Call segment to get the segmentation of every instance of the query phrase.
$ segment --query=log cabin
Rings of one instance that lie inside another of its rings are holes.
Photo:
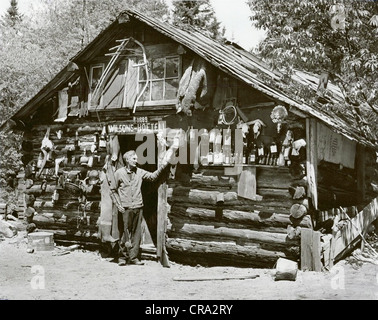
[[[306,101],[285,85],[284,75],[270,68],[259,58],[232,42],[218,42],[193,29],[181,29],[136,11],[126,10],[86,47],[76,54],[60,72],[1,127],[23,132],[22,159],[26,169],[17,176],[25,216],[31,216],[38,229],[51,230],[56,240],[95,243],[101,242],[98,232],[101,224],[101,213],[106,203],[99,178],[108,162],[122,164],[122,154],[131,149],[140,149],[139,166],[151,171],[156,169],[169,144],[178,137],[180,145],[178,162],[170,165],[158,182],[143,185],[144,211],[142,247],[165,266],[171,261],[193,265],[201,264],[208,266],[273,267],[279,257],[298,262],[303,270],[322,270],[329,267],[362,239],[362,234],[370,223],[378,217],[377,194],[372,183],[376,173],[376,140],[350,111],[337,112],[332,107],[344,99],[340,90],[330,82],[319,94],[319,77],[302,71],[293,72],[292,79],[300,90],[307,90],[309,97]]]

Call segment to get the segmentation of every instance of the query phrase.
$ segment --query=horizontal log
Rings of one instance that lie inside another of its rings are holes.
[[[202,173],[193,173],[190,181],[191,185],[195,188],[206,188],[204,189],[216,187],[230,188],[234,187],[237,183],[234,177],[228,177],[220,175],[217,176],[205,175]]]
[[[79,212],[79,207],[77,203],[69,203],[69,205],[67,208],[60,206],[62,205],[51,206],[51,207],[40,205],[40,202],[37,202],[37,205],[34,205],[34,209],[36,210],[38,214],[47,215],[53,214],[56,216],[60,216],[64,214],[65,216],[70,217],[77,217],[79,214],[83,215],[83,211],[81,207],[80,210],[80,214]],[[93,210],[85,210],[86,215],[88,215],[92,217],[92,219],[97,219],[100,215],[100,209],[97,208]],[[52,205],[51,201],[50,203],[47,203],[47,205]]]
[[[185,202],[201,204],[202,203],[215,205],[217,201],[217,195],[221,192],[217,191],[201,190],[196,189],[192,189],[189,187],[178,187],[174,188],[167,188],[167,196],[168,200],[175,202]],[[224,202],[226,202],[237,199],[237,192],[224,192]]]
[[[257,206],[250,209],[255,210],[264,211],[264,208],[273,207],[280,208],[280,212],[289,212],[290,207],[296,202],[292,199],[288,190],[278,189],[258,189],[257,194],[263,197],[262,200],[256,201],[238,197],[236,190],[233,189],[229,190],[208,190],[196,189],[191,187],[177,186],[172,187],[172,184],[167,191],[167,198],[170,203],[180,203],[208,205],[215,205],[217,201],[217,195],[222,192],[224,196],[224,207],[233,206],[237,206],[243,211],[249,211],[244,209],[249,206]]]
[[[286,189],[264,188],[258,187],[257,190],[257,194],[263,196],[263,202],[277,201],[288,206],[294,204],[296,200],[293,200],[288,190],[289,189]]]
[[[189,223],[185,220],[174,219],[167,229],[168,237],[175,238],[182,238],[195,240],[212,241],[222,241],[227,242],[231,241],[237,244],[248,245],[254,245],[258,247],[270,250],[287,250],[288,247],[298,246],[298,240],[292,240],[288,239],[286,234],[261,231],[244,229],[239,229],[222,226],[222,224],[214,223],[211,225]]]
[[[77,242],[78,241],[98,243],[100,243],[100,240],[98,239],[98,235],[97,231],[83,230],[67,229],[59,229],[43,228],[39,228],[40,231],[45,231],[54,233],[54,239],[60,240],[73,241]]]
[[[97,119],[90,123],[87,119],[78,123],[72,123],[68,122],[62,123],[53,123],[46,125],[42,125],[34,126],[31,131],[31,135],[33,138],[41,135],[44,136],[48,128],[50,128],[50,136],[53,136],[59,130],[63,130],[63,134],[70,135],[74,135],[77,130],[79,134],[86,134],[90,132],[102,131],[102,126],[98,123]]]
[[[67,249],[71,246],[75,245],[79,245],[78,249],[82,249],[91,251],[100,250],[101,248],[101,244],[98,240],[89,241],[88,242],[86,238],[82,239],[70,240],[65,240],[61,235],[55,234],[54,235],[54,242],[58,245],[65,246],[63,247],[68,247]],[[63,254],[66,252],[64,248],[60,253]],[[73,249],[69,250],[66,250],[69,252]]]
[[[46,213],[42,214],[38,214],[33,217],[33,221],[38,227],[42,227],[46,228],[47,227],[53,229],[69,229],[76,228],[79,226],[89,230],[97,230],[96,223],[98,219],[90,215],[86,215],[90,217],[89,221],[90,225],[87,224],[88,220],[86,218],[82,218],[81,222],[78,224],[78,216],[74,216],[60,215],[57,213],[51,213],[49,214]]]
[[[190,240],[178,238],[168,238],[166,242],[166,246],[170,260],[191,265],[195,265],[200,264],[206,266],[234,266],[241,267],[264,268],[273,268],[278,258],[293,258],[293,255],[278,251],[271,251],[253,246],[245,246],[224,242],[214,242],[194,240]]]
[[[221,217],[217,217],[216,209],[201,208],[195,207],[189,207],[174,205],[170,209],[169,217],[173,222],[175,218],[182,219],[186,219],[190,222],[218,222],[233,228],[262,230],[269,232],[286,233],[287,227],[291,222],[288,215],[276,213],[268,214],[255,211],[250,212],[225,209],[221,211]],[[300,222],[299,226],[306,228],[312,228],[311,218],[307,214]]]
[[[63,191],[59,191],[59,199],[56,205],[61,206],[70,201],[76,201],[78,197],[62,190]],[[48,203],[46,202],[51,202],[52,197],[52,193],[45,193],[45,194],[38,196],[37,199],[39,202],[43,202]],[[100,202],[101,200],[101,195],[96,193],[87,197],[89,201],[96,202]]]
[[[262,166],[256,168],[256,182],[258,188],[265,188],[284,189],[288,189],[291,183],[294,181],[292,177],[289,172],[289,167],[282,167],[278,166],[272,167],[260,167]]]

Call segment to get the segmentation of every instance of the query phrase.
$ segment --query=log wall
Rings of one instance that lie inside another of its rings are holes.
[[[289,167],[265,166],[256,167],[257,194],[263,197],[259,202],[239,197],[237,191],[238,175],[225,176],[223,166],[211,167],[201,167],[197,170],[193,170],[188,178],[188,169],[178,165],[174,181],[170,179],[168,185],[169,221],[167,231],[167,247],[170,259],[194,265],[199,264],[210,265],[232,265],[248,267],[273,267],[278,257],[283,257],[294,260],[298,260],[300,254],[299,239],[289,239],[287,233],[287,227],[292,224],[290,217],[290,207],[299,201],[293,199],[288,190],[289,186],[297,181],[290,175]],[[312,228],[311,216],[307,215],[299,223],[301,228]],[[217,196],[223,192],[224,203],[217,203]]]
[[[36,211],[33,221],[39,229],[45,229],[54,231],[59,235],[64,235],[64,238],[77,239],[83,238],[97,241],[97,230],[96,223],[100,215],[99,206],[101,196],[99,192],[91,195],[84,212],[84,208],[85,202],[81,201],[77,195],[66,190],[59,190],[59,201],[53,201],[53,193],[57,189],[58,179],[55,175],[55,161],[48,162],[39,177],[38,174],[40,168],[36,168],[37,175],[31,179],[34,185],[27,189],[25,185],[26,179],[23,179],[23,186],[22,188],[25,193],[25,207],[29,206],[28,199],[32,194],[36,200],[30,204]],[[89,168],[80,164],[80,157],[84,154],[84,149],[88,150],[87,156],[91,156],[90,148],[94,141],[95,134],[101,134],[102,126],[94,119],[87,118],[85,119],[69,119],[64,123],[56,123],[49,125],[43,125],[35,126],[26,134],[33,143],[32,157],[36,164],[41,150],[41,142],[48,128],[50,128],[50,140],[54,143],[55,158],[67,157],[67,151],[70,146],[75,147],[75,138],[78,138],[78,142],[68,159],[62,162],[59,167],[59,174],[63,174],[67,180],[68,176],[74,179],[72,182],[77,184],[79,178],[82,180],[86,177],[87,172],[91,170],[101,170],[106,156],[106,148],[99,148],[94,155],[93,167]],[[62,136],[59,140],[56,134],[57,130],[62,130]],[[42,189],[42,182],[47,184],[44,192]]]

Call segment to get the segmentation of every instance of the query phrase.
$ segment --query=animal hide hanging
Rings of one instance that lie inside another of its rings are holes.
[[[191,117],[193,108],[203,110],[209,106],[210,106],[214,92],[214,78],[215,76],[212,68],[203,58],[195,57],[185,71],[179,83],[178,100],[176,107],[177,113],[183,112],[187,115]]]

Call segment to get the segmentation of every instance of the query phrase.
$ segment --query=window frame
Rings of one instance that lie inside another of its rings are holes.
[[[173,80],[177,79],[178,84],[182,76],[182,56],[178,54],[171,54],[164,56],[158,57],[154,57],[150,58],[148,62],[150,67],[148,68],[149,76],[148,84],[149,96],[149,100],[144,100],[140,99],[137,104],[138,106],[142,106],[175,104],[177,101],[177,96],[173,99],[165,99],[164,97],[166,93],[166,80]],[[164,59],[164,74],[163,78],[158,78],[152,79],[152,68],[153,60]],[[167,67],[167,59],[171,58],[178,59],[178,72],[176,77],[166,77]],[[163,82],[163,99],[157,100],[152,100],[152,84],[155,82]],[[138,93],[139,95],[141,86],[144,86],[147,80],[140,80],[141,70],[142,67],[138,67]]]
[[[96,87],[92,88],[93,76],[93,72],[95,68],[101,68],[101,75],[99,79],[101,79],[101,77],[105,69],[105,63],[104,63],[100,62],[102,63],[98,63],[92,64],[90,65],[89,80],[88,104],[88,108],[94,108],[101,107],[103,102],[103,94],[101,93],[98,106],[92,105],[92,95],[95,88]]]

